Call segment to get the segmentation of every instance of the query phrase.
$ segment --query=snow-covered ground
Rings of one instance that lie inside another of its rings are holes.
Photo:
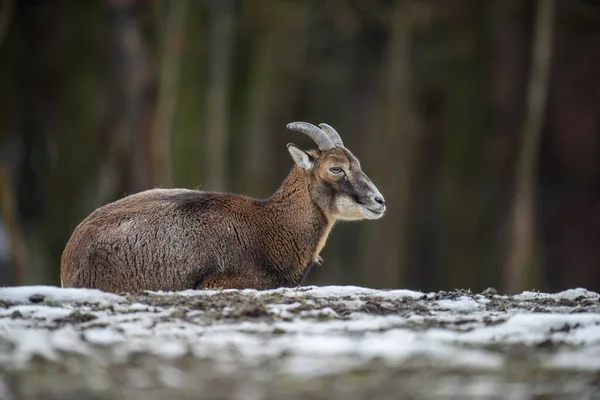
[[[414,396],[418,398],[555,398],[589,398],[571,396],[600,396],[600,295],[583,289],[574,289],[554,294],[527,292],[514,296],[501,296],[490,290],[481,295],[463,291],[425,293],[403,290],[384,291],[348,286],[310,287],[264,291],[247,290],[159,292],[118,295],[92,290],[33,286],[0,289],[0,398],[32,398],[48,392],[61,398],[136,398],[154,393],[180,399],[202,390],[206,398],[282,398],[398,398]]]

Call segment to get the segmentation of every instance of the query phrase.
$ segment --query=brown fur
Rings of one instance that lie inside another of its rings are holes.
[[[336,197],[339,191],[337,177],[326,176],[326,172],[332,163],[351,165],[361,173],[358,161],[345,149],[337,148],[323,153],[316,151],[309,152],[315,161],[315,168],[310,171],[296,165],[276,193],[268,199],[259,200],[236,194],[205,192],[183,189],[155,189],[129,196],[99,208],[89,215],[75,230],[66,246],[61,259],[61,276],[64,287],[95,288],[112,292],[127,292],[145,290],[176,291],[186,289],[215,288],[248,288],[265,289],[300,285],[312,264],[320,260],[319,255],[336,220]]]

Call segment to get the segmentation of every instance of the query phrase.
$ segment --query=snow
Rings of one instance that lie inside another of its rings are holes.
[[[58,302],[62,303],[79,302],[86,302],[103,304],[120,301],[123,298],[113,293],[105,293],[99,290],[87,289],[57,288],[59,287],[39,285],[41,286],[28,286],[0,288],[0,301],[19,303],[31,303],[30,298],[34,295],[39,295],[43,296],[45,302]]]
[[[436,368],[455,368],[500,371],[507,361],[506,355],[492,348],[520,345],[536,347],[541,343],[559,343],[562,347],[556,352],[534,352],[533,356],[544,368],[600,371],[600,307],[598,294],[581,288],[553,294],[525,292],[515,296],[485,296],[466,293],[446,297],[405,290],[379,290],[349,286],[309,287],[296,289],[221,291],[148,292],[143,296],[116,295],[95,290],[57,288],[46,285],[0,289],[0,300],[7,303],[0,311],[0,366],[6,368],[26,368],[34,357],[57,361],[70,352],[110,363],[123,362],[136,353],[150,354],[166,361],[189,355],[197,358],[213,360],[224,369],[258,366],[265,362],[276,362],[280,372],[306,377],[349,370],[377,360],[391,366],[410,365],[414,362],[424,362]],[[220,308],[211,309],[197,308],[192,301],[202,298],[209,304],[217,296],[242,296],[243,301],[228,301]],[[167,385],[177,385],[182,379],[178,369],[166,363],[158,377]],[[573,305],[556,304],[545,312],[533,312],[532,303],[538,299],[569,300]],[[251,307],[254,301],[261,305],[260,311],[247,317],[236,317],[236,307]],[[147,377],[141,372],[133,378],[141,387],[147,384]],[[495,308],[492,299],[508,306]],[[591,306],[581,309],[581,300],[586,300]],[[273,302],[271,295],[280,295],[281,302]],[[368,308],[369,303],[377,303],[381,308]],[[477,390],[488,391],[491,387],[483,385]]]
[[[423,296],[422,292],[406,290],[379,290],[347,285],[349,286],[326,286],[322,287],[316,286],[308,286],[301,289],[305,294],[318,298],[339,297],[349,296],[354,297],[369,296],[373,296],[385,298],[394,298],[398,299],[405,298],[419,298]],[[288,289],[283,291],[284,294],[297,295],[296,291],[292,289]],[[281,289],[276,289],[275,292],[281,291]]]
[[[543,298],[552,299],[556,301],[560,301],[562,299],[570,300],[573,301],[579,298],[594,298],[596,299],[600,297],[598,293],[593,292],[583,288],[576,288],[574,289],[570,289],[560,292],[553,294],[534,292],[530,291],[526,291],[518,295],[514,296],[517,300],[531,300]]]
[[[551,367],[557,369],[568,369],[587,370],[596,372],[600,370],[600,344],[598,343],[592,345],[588,345],[582,348],[563,352],[553,356],[549,359],[548,364]]]
[[[448,331],[436,330],[430,332],[437,335],[439,339],[446,341],[455,341],[467,344],[478,344],[483,345],[497,343],[513,344],[518,343],[530,344],[542,341],[550,336],[554,340],[560,340],[573,345],[580,345],[600,340],[600,314],[572,314],[568,315],[558,314],[519,314],[511,317],[504,323],[494,326],[485,327],[458,334]],[[563,332],[565,326],[579,326],[571,332]]]
[[[31,318],[51,320],[63,317],[69,315],[72,311],[68,309],[56,307],[52,307],[37,305],[31,305],[28,304],[24,305],[20,305],[12,307],[8,309],[0,309],[0,317],[10,317],[13,313],[17,312],[21,314],[22,316]]]
[[[478,301],[472,299],[465,296],[461,296],[460,298],[452,300],[441,300],[436,303],[441,309],[459,312],[470,312],[479,310],[485,307]]]

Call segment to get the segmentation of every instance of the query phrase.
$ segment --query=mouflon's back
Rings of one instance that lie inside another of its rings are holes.
[[[61,262],[61,279],[64,287],[96,288],[106,291],[117,292],[149,290],[181,290],[207,286],[206,278],[214,279],[214,286],[219,286],[219,272],[236,273],[243,275],[243,271],[224,271],[226,265],[238,265],[241,270],[244,266],[243,260],[253,251],[254,229],[248,218],[258,206],[252,199],[243,196],[219,194],[182,189],[155,189],[129,196],[99,208],[82,221],[73,233],[64,250]],[[247,281],[252,282],[256,277],[249,276]],[[227,260],[222,259],[225,248]]]

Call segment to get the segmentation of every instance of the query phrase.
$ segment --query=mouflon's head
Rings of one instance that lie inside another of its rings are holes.
[[[305,122],[292,122],[287,125],[288,129],[301,132],[311,137],[318,146],[318,150],[304,150],[292,143],[288,144],[287,148],[295,163],[307,173],[311,179],[310,188],[311,198],[326,214],[338,220],[349,220],[378,219],[382,217],[386,209],[384,197],[362,169],[359,160],[345,147],[339,135],[334,128],[324,123],[320,123],[318,127]]]

